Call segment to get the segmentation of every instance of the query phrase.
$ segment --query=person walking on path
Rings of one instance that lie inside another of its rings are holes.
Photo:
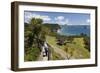
[[[46,56],[48,56],[48,46],[46,42],[44,44]]]

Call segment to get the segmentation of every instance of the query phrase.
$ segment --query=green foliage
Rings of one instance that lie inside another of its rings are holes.
[[[74,38],[76,37],[74,37],[72,42],[68,43],[67,44],[65,48],[66,53],[68,53],[68,58],[71,59],[69,58],[73,59],[71,58],[80,59],[85,59],[83,58],[87,59],[85,58],[90,58],[90,54],[88,50],[83,46],[85,46],[84,42],[84,38],[82,37]]]
[[[44,26],[48,27],[51,31],[61,29],[60,25],[58,24],[57,24],[45,23]]]
[[[90,38],[88,37],[84,37],[84,41],[85,47],[89,52],[90,50]]]
[[[60,54],[54,53],[53,54],[53,60],[63,60],[63,59]]]
[[[42,19],[36,18],[32,18],[29,23],[29,24],[36,25],[40,24],[44,21]]]
[[[38,48],[28,48],[30,49],[26,52],[25,57],[25,61],[36,61],[38,58],[40,54],[40,52]]]
[[[74,52],[75,48],[74,48],[69,45],[65,45],[65,48],[64,49],[67,54],[67,58],[70,59],[71,59],[74,54]]]
[[[42,22],[44,22],[40,19],[33,18],[29,21],[31,22],[28,24],[25,23],[25,34],[24,32],[25,38],[25,45],[26,43],[25,48],[27,46],[29,48],[33,46],[35,43],[36,45],[35,46],[39,47],[39,42],[41,38],[40,36],[41,36],[42,34],[42,37],[46,35],[44,35],[43,36],[41,31],[42,29]]]
[[[25,30],[24,34],[24,38],[25,46],[24,45],[25,49],[25,60],[32,61],[32,60],[36,60],[38,56],[37,55],[38,53],[41,49],[42,42],[44,42],[46,38],[45,39],[45,35],[46,35],[48,31],[46,30],[47,31],[43,30],[47,28],[45,27],[44,27],[42,23],[44,21],[42,19],[34,18],[32,18],[29,23],[25,23],[25,28],[24,32]]]
[[[46,23],[42,25],[45,26],[47,29],[48,27],[49,33],[48,35],[54,36],[58,35],[57,34],[58,29],[61,29],[60,25],[58,24]]]
[[[61,57],[61,55],[55,52],[54,51],[52,48],[50,48],[52,53],[52,55],[51,59],[54,60],[62,60],[65,59]]]

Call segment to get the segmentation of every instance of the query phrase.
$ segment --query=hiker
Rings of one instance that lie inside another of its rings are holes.
[[[47,56],[46,55],[45,48],[46,47],[42,46],[42,49],[43,57]]]
[[[46,42],[44,44],[46,56],[48,56],[48,46]]]

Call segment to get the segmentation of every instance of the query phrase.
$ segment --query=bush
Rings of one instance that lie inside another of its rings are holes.
[[[90,53],[90,38],[88,37],[84,37],[84,41],[85,47]]]
[[[38,58],[40,54],[40,52],[39,48],[28,48],[30,49],[26,52],[28,53],[25,53],[25,61],[36,61]]]

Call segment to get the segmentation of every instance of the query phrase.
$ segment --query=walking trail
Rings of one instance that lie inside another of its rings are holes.
[[[58,47],[51,45],[50,45],[56,53],[60,54],[62,58],[67,59],[68,59],[67,56],[66,52],[63,50],[58,48]]]

